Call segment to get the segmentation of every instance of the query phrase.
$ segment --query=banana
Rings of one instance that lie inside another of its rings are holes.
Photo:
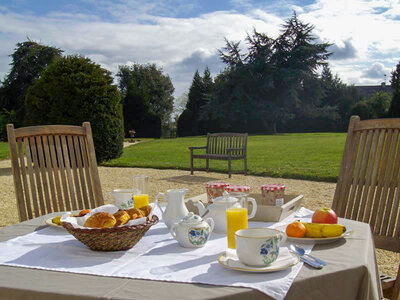
[[[319,238],[336,237],[342,235],[346,230],[346,229],[343,225],[337,224],[328,224],[312,223],[308,223],[302,222],[302,223],[306,228],[306,232],[305,237],[314,238]]]

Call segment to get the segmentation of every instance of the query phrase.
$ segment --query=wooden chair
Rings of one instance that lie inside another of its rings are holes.
[[[400,219],[399,215],[400,181],[399,175],[400,165],[400,119],[381,119],[361,121],[358,116],[351,116],[341,168],[336,188],[332,207],[337,213],[341,217],[369,223],[374,236],[375,244],[377,248],[393,251],[400,252]],[[381,284],[386,298],[400,300],[400,265],[396,280],[381,275]]]
[[[76,126],[51,125],[47,126],[37,126],[14,129],[13,124],[8,124],[7,129],[15,191],[17,200],[20,221],[34,218],[51,212],[77,210],[92,208],[104,204],[98,172],[90,123],[85,122],[82,127]]]

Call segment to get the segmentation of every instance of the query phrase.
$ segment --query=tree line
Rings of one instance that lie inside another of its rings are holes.
[[[118,87],[114,82],[114,78],[110,72],[86,57],[75,55],[63,56],[63,50],[29,40],[18,44],[12,56],[11,69],[2,82],[0,88],[0,139],[7,140],[6,123],[14,123],[15,127],[52,124],[80,125],[85,121],[91,122],[97,158],[100,162],[121,156],[124,136],[128,135],[129,130],[134,129],[137,137],[160,137],[162,126],[167,124],[173,109],[173,96],[174,88],[168,75],[163,74],[162,69],[153,64],[145,64],[121,65],[116,75],[118,79]]]
[[[280,34],[276,39],[255,30],[245,38],[246,48],[239,43],[226,40],[226,46],[219,51],[220,58],[225,64],[225,68],[213,81],[207,68],[202,76],[196,71],[189,91],[187,104],[178,121],[178,135],[183,136],[203,134],[207,132],[218,132],[225,131],[258,133],[336,131],[343,131],[347,129],[349,117],[356,113],[363,119],[399,116],[400,109],[395,108],[395,100],[391,109],[392,97],[390,93],[380,92],[368,99],[363,99],[355,86],[345,85],[337,75],[333,75],[328,63],[331,54],[328,50],[330,43],[319,43],[313,35],[314,26],[304,23],[294,14],[282,26]],[[392,86],[396,87],[399,69],[392,73]],[[399,88],[395,89],[394,100],[399,94]]]
[[[273,38],[254,29],[246,38],[244,47],[238,42],[226,41],[225,47],[219,50],[219,55],[226,67],[213,79],[207,66],[202,74],[195,72],[185,103],[184,96],[175,100],[181,113],[176,117],[177,136],[192,136],[225,131],[266,134],[284,132],[345,131],[350,115],[357,114],[363,119],[387,117],[400,117],[400,62],[392,73],[391,82],[395,94],[378,93],[367,99],[362,98],[355,87],[344,84],[338,76],[332,74],[328,63],[330,43],[320,43],[313,35],[314,26],[304,23],[295,14],[282,25],[280,36]],[[133,128],[137,137],[161,137],[163,128],[169,128],[174,107],[174,87],[169,76],[154,64],[121,65],[114,78],[110,72],[86,57],[78,55],[63,55],[63,49],[40,44],[29,40],[18,44],[12,56],[11,69],[0,84],[0,138],[6,140],[5,124],[14,123],[15,127],[46,124],[61,124],[80,125],[85,121],[91,121],[97,157],[100,162],[121,156],[123,140]]]

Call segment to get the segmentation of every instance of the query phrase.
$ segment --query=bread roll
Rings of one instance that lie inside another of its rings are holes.
[[[114,227],[117,221],[116,220],[114,216],[106,212],[99,212],[94,214],[87,219],[84,224],[84,227],[101,228],[107,228]]]
[[[123,210],[121,210],[117,212],[112,216],[114,216],[117,222],[116,222],[115,226],[118,226],[126,224],[130,219],[130,218],[129,214],[125,211]]]
[[[153,208],[149,205],[145,206],[144,206],[138,209],[141,211],[145,214],[146,217],[149,215],[152,209]]]
[[[145,217],[145,216],[144,212],[140,210],[135,208],[132,208],[125,211],[129,214],[129,215],[131,219],[135,219]]]

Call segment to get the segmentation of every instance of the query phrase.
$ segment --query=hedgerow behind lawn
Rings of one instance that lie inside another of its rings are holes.
[[[268,135],[248,136],[248,174],[288,178],[304,179],[335,182],[339,173],[341,158],[343,153],[346,133],[306,133],[302,134],[290,134]],[[164,169],[190,169],[190,155],[189,146],[203,146],[206,142],[206,137],[188,137],[173,139],[160,139],[138,144],[124,149],[123,155],[119,158],[102,164],[106,166],[133,167],[144,167]],[[227,161],[218,161],[210,160],[210,171],[227,172]],[[243,161],[234,161],[232,165],[234,171],[243,171]],[[195,167],[205,167],[205,160],[194,160]]]

